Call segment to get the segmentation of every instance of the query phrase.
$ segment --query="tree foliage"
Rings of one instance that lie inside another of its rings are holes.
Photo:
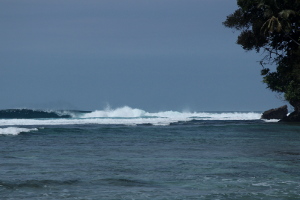
[[[253,50],[265,53],[263,58],[260,62],[263,67],[261,73],[263,77],[263,80],[272,91],[284,93],[285,97],[296,109],[300,109],[300,25],[300,0],[237,0],[238,9],[227,17],[226,21],[222,22],[225,26],[240,31],[240,35],[238,36],[237,43],[243,47],[246,51]],[[268,66],[276,64],[277,69],[272,72]]]

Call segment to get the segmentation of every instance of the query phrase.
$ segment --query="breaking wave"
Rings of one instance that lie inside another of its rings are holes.
[[[144,117],[146,116],[146,112],[144,110],[133,108],[126,106],[123,107],[114,109],[108,108],[107,108],[104,110],[98,110],[82,115],[81,118],[135,118]]]
[[[62,125],[85,124],[115,124],[134,125],[141,124],[164,125],[169,125],[181,121],[204,120],[259,120],[262,114],[258,112],[183,112],[173,111],[151,112],[147,112],[143,110],[126,106],[114,109],[108,108],[102,110],[88,111],[48,111],[40,110],[20,109],[0,110],[0,126],[16,126],[39,125]],[[2,133],[11,131],[11,134],[17,134],[21,131],[27,131],[19,129],[14,130],[6,129],[5,130],[1,129]]]

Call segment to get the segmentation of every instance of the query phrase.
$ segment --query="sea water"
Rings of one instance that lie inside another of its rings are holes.
[[[179,112],[171,111],[152,113],[128,107],[109,109],[90,112],[78,111],[46,111],[25,109],[0,111],[0,199],[26,199],[30,200],[57,199],[115,199],[169,199],[173,200],[194,199],[300,199],[300,124],[286,124],[281,122],[260,120],[261,112]]]

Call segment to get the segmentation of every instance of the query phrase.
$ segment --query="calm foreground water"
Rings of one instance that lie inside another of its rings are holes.
[[[122,124],[78,124],[44,125],[40,122],[35,125],[1,125],[0,133],[0,199],[28,199],[32,200],[61,199],[79,199],[83,200],[94,199],[155,199],[159,200],[166,199],[250,199],[300,199],[300,125],[266,122],[259,120],[210,120],[194,119],[187,121],[180,121],[164,125],[138,124],[134,125]],[[0,124],[7,124],[7,120],[0,120]]]

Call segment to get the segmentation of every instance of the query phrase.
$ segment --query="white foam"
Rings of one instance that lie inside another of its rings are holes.
[[[259,183],[255,183],[251,184],[254,186],[260,186],[267,187],[272,186],[267,182],[263,182]]]
[[[278,119],[274,119],[266,120],[268,119],[263,119],[263,121],[272,123],[277,122],[281,121]]]
[[[181,121],[190,121],[194,119],[199,120],[257,120],[261,118],[261,113],[251,112],[226,112],[222,113],[216,112],[185,112],[171,111],[153,112],[153,113],[144,111],[144,110],[133,108],[126,106],[114,109],[108,108],[102,110],[97,110],[93,112],[84,114],[79,117],[75,118],[44,119],[0,119],[0,126],[42,125],[60,125],[83,124],[117,124],[132,125],[143,124],[164,125],[168,125],[171,123]]]
[[[39,130],[36,128],[24,128],[12,127],[8,127],[6,128],[0,128],[0,135],[17,135],[21,133],[22,132],[27,132]]]
[[[169,111],[165,111],[167,112],[151,113],[147,113],[144,115],[148,116],[167,117],[167,118],[182,119],[180,120],[187,119],[193,119],[212,120],[255,120],[260,119],[261,115],[261,113],[249,112],[226,112],[222,113],[210,112],[183,112]]]
[[[80,125],[85,124],[117,124],[132,125],[143,124],[164,125],[168,125],[173,122],[177,121],[178,120],[163,118],[111,118],[91,118],[83,119],[77,118],[79,119],[49,119],[45,120],[35,119],[16,119],[0,120],[0,126],[14,126],[18,125],[22,126],[31,125],[71,125],[76,124]]]

